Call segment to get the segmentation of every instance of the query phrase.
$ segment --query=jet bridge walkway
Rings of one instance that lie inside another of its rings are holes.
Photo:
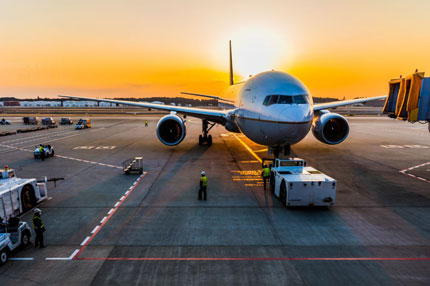
[[[429,122],[429,133],[430,131],[430,77],[424,77],[424,72],[416,72],[404,78],[393,79],[389,81],[389,93],[382,112],[393,118],[397,118],[401,120],[406,120],[410,122]]]

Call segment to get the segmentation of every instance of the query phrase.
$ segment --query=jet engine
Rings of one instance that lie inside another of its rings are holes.
[[[156,128],[156,132],[159,139],[162,143],[168,146],[174,146],[179,144],[184,138],[186,134],[186,128],[184,120],[178,116],[174,114],[170,114],[161,118],[158,123]]]
[[[312,131],[315,137],[320,141],[326,144],[332,144],[330,145],[338,144],[344,141],[347,137],[349,133],[349,125],[347,121],[344,117],[340,115],[335,113],[331,113],[327,111],[321,111],[316,114],[313,121],[312,126]]]

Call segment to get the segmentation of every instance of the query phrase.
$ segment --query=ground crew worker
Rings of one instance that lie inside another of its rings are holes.
[[[41,144],[40,143],[39,150],[39,152],[42,160],[43,162],[45,157],[43,145]]]
[[[36,233],[35,242],[35,247],[41,246],[39,247],[42,248],[46,247],[45,243],[44,245],[43,233],[45,230],[44,224],[43,223],[41,219],[41,210],[37,208],[34,211],[34,215],[32,220],[35,233]]]
[[[269,169],[267,165],[264,165],[262,173],[262,175],[264,182],[264,190],[266,190],[266,183],[269,178],[270,174],[270,167]]]
[[[148,122],[149,121],[145,120],[145,127],[148,127]]]
[[[207,198],[207,179],[205,171],[203,171],[201,172],[200,185],[198,199],[199,200],[203,199],[202,198],[202,191],[204,195],[204,200],[208,199]]]

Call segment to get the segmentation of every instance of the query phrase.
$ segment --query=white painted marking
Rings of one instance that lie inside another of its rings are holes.
[[[77,249],[68,257],[48,257],[44,259],[46,260],[50,260],[59,261],[64,260],[62,261],[72,260],[79,251],[79,249]]]
[[[114,206],[115,207],[117,207],[120,203],[121,202],[117,202]]]
[[[92,232],[92,234],[96,232],[100,226],[98,225],[92,230],[91,234]]]
[[[107,217],[106,215],[100,222],[100,224],[102,224],[106,221]]]
[[[122,196],[120,199],[121,202],[125,197],[126,196]]]
[[[109,210],[108,215],[110,215],[114,210],[115,209],[110,209],[110,212]]]
[[[131,191],[126,191],[125,194],[126,195]]]
[[[9,258],[9,260],[14,261],[31,261],[35,259],[33,258],[20,258],[12,257],[14,258]]]
[[[80,245],[82,246],[86,244],[86,243],[90,238],[90,236],[87,236],[84,240]]]

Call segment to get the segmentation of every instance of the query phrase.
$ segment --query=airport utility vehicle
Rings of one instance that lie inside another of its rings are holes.
[[[0,119],[0,125],[11,125],[11,121],[10,120],[6,120],[4,117],[1,121]]]
[[[50,145],[43,145],[44,153],[44,158],[53,157],[55,154],[54,148]],[[37,159],[41,159],[42,157],[41,158],[40,146],[35,146],[34,153],[34,158]]]
[[[75,126],[75,129],[82,129],[89,128],[93,127],[91,125],[91,120],[89,119],[85,119],[81,118]]]
[[[26,125],[37,125],[39,121],[39,119],[40,118],[32,116],[34,117],[23,117],[23,123]]]
[[[335,203],[336,189],[336,180],[326,175],[312,167],[306,166],[306,161],[300,158],[280,159],[270,160],[272,164],[270,180],[270,189],[281,201],[284,206],[333,206]],[[268,161],[265,158],[263,165]]]
[[[55,125],[56,123],[56,121],[51,117],[46,117],[48,118],[43,118],[42,120],[42,124],[45,125]]]
[[[73,123],[72,119],[69,117],[63,117],[65,118],[61,118],[60,123],[62,125],[72,125]]]
[[[27,179],[23,178],[17,178],[14,170],[6,168],[4,169],[0,169],[0,215],[3,214],[5,219],[11,217],[17,216],[31,209],[41,202],[46,199],[48,194],[46,184],[47,179],[45,177],[43,182],[38,182],[36,178],[31,178]]]
[[[13,217],[9,219],[7,224],[0,226],[0,265],[5,264],[7,261],[11,253],[16,250],[20,247],[27,247],[30,243],[31,231],[29,225],[25,222],[20,221],[17,217]]]

